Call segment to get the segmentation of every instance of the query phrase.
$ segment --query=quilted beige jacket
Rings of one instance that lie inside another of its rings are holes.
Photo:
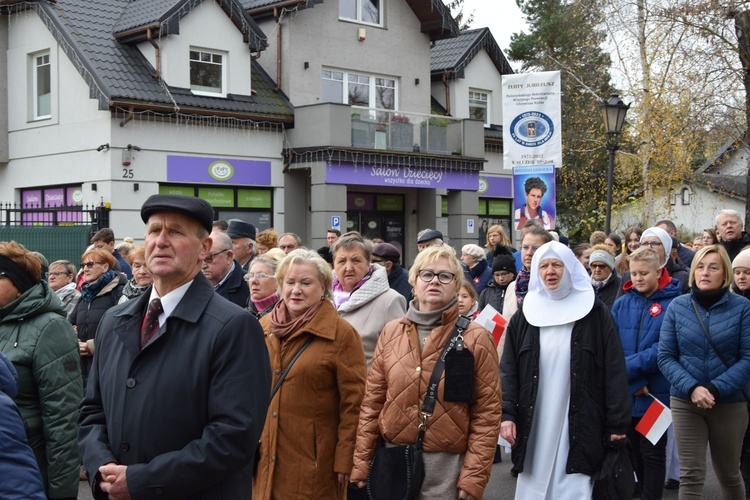
[[[405,317],[392,321],[386,325],[378,341],[368,376],[365,394],[360,414],[351,480],[355,482],[365,480],[380,434],[388,442],[403,446],[415,442],[421,407],[433,368],[445,344],[451,336],[458,314],[457,305],[443,314],[442,325],[430,331],[420,354],[416,326]],[[423,450],[430,452],[466,453],[457,486],[476,498],[481,498],[489,478],[500,428],[501,398],[497,353],[490,334],[476,323],[472,323],[464,334],[464,344],[474,356],[474,379],[472,403],[450,403],[442,401],[444,376],[441,380],[434,414],[428,421]]]

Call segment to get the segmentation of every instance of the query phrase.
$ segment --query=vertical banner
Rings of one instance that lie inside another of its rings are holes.
[[[560,71],[509,75],[502,75],[503,107],[503,131],[504,169],[520,167],[549,165],[559,169],[562,165],[561,132],[561,104]]]
[[[514,228],[519,231],[523,223],[530,219],[536,219],[541,221],[546,230],[555,229],[556,202],[555,181],[555,168],[549,165],[534,167],[517,167],[513,168],[514,192]]]

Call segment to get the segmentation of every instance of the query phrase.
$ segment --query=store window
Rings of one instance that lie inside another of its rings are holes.
[[[339,18],[343,20],[355,21],[357,22],[382,26],[383,22],[383,8],[381,0],[339,0]]]
[[[216,219],[227,220],[237,218],[253,224],[259,232],[273,226],[272,211],[272,190],[265,188],[242,188],[205,186],[167,185],[159,185],[159,194],[173,194],[199,197],[209,202],[214,209]]]
[[[490,126],[489,92],[474,90],[469,90],[469,114],[471,119],[481,120],[486,126]]]
[[[481,246],[485,248],[488,229],[494,225],[501,225],[509,239],[513,241],[512,221],[511,200],[507,199],[489,198],[479,198],[478,205],[478,239],[477,243]]]
[[[195,49],[191,49],[189,53],[190,63],[190,88],[193,93],[199,95],[226,96],[226,89],[225,84],[226,80],[225,73],[226,73],[225,54],[220,52]]]

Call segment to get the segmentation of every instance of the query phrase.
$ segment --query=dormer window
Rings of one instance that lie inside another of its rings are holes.
[[[349,20],[362,23],[382,26],[383,22],[383,15],[382,0],[339,0],[339,18],[343,20]]]
[[[226,96],[225,77],[226,66],[224,53],[202,49],[192,49],[190,52],[190,88],[195,95]]]
[[[469,112],[470,118],[482,121],[486,126],[490,126],[489,94],[487,91],[475,90],[469,90]]]

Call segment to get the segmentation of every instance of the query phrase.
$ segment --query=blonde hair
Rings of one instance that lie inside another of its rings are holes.
[[[487,232],[486,244],[486,248],[490,250],[494,250],[495,246],[490,243],[489,236],[493,233],[499,233],[500,237],[500,241],[498,243],[505,246],[509,246],[512,244],[508,238],[502,225],[498,224],[490,226]]]
[[[409,272],[408,281],[414,287],[418,278],[418,273],[427,265],[442,258],[448,260],[451,270],[455,275],[457,290],[463,285],[464,281],[463,269],[454,249],[446,245],[440,246],[432,246],[428,247],[418,254]]]
[[[330,267],[326,262],[316,251],[303,248],[299,248],[292,251],[283,259],[276,270],[275,276],[280,291],[285,276],[292,265],[299,264],[313,264],[316,268],[319,280],[324,284],[324,296],[327,300],[332,298],[332,291],[331,286],[333,279],[333,275]]]
[[[626,256],[629,264],[636,261],[641,262],[645,262],[653,266],[657,269],[661,267],[660,259],[658,255],[654,250],[646,246],[642,246],[644,247],[640,247],[634,251],[628,256]]]
[[[725,288],[731,285],[733,281],[733,269],[727,253],[723,246],[719,245],[709,245],[698,250],[693,258],[688,279],[689,286],[693,287],[695,272],[699,263],[710,253],[717,253],[719,256],[722,264],[724,276],[723,287]]]

